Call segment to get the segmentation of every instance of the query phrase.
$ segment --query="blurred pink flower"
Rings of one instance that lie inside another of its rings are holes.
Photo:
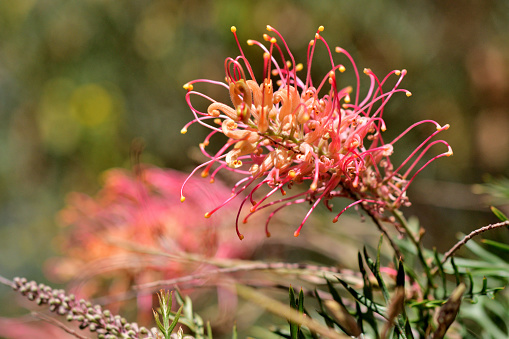
[[[170,277],[177,277],[192,273],[197,269],[197,265],[191,265],[187,262],[181,262],[158,256],[143,255],[129,250],[121,242],[128,243],[166,253],[175,254],[197,254],[210,258],[241,258],[249,256],[256,243],[241,243],[224,223],[225,219],[220,216],[210,220],[204,220],[201,212],[218,204],[229,196],[229,190],[220,184],[205,189],[197,180],[188,181],[189,189],[189,203],[183,206],[179,202],[179,189],[186,177],[177,171],[152,167],[140,167],[138,175],[124,169],[113,169],[105,172],[104,187],[93,197],[80,193],[73,193],[68,196],[68,205],[60,213],[59,218],[62,224],[69,227],[69,231],[62,235],[59,242],[64,257],[51,260],[47,266],[51,277],[59,279],[79,278],[86,279],[99,274],[116,274],[119,270],[135,276],[135,284]],[[124,290],[130,286],[128,281],[119,280],[115,283],[120,290]],[[226,216],[231,215],[226,211]]]
[[[222,168],[245,176],[233,188],[232,195],[205,214],[207,218],[242,193],[248,191],[240,206],[237,217],[237,234],[242,239],[238,226],[239,217],[245,202],[252,204],[244,222],[255,212],[270,206],[279,205],[267,218],[266,235],[270,236],[267,226],[274,214],[286,206],[307,202],[312,206],[293,235],[298,236],[303,225],[317,205],[322,201],[332,212],[331,198],[345,197],[354,201],[335,216],[334,221],[347,209],[359,204],[376,218],[388,220],[384,212],[410,204],[405,192],[417,174],[431,162],[439,157],[452,155],[452,150],[445,140],[430,140],[439,132],[447,129],[449,125],[442,126],[431,120],[423,120],[412,125],[390,142],[385,142],[381,135],[387,129],[383,117],[384,108],[391,97],[400,92],[410,96],[410,92],[399,87],[407,70],[393,70],[381,80],[369,69],[363,69],[369,80],[368,92],[361,97],[359,72],[353,58],[342,48],[336,47],[335,52],[345,55],[353,69],[357,82],[354,87],[339,87],[338,73],[343,73],[347,67],[334,62],[331,50],[321,34],[323,27],[319,28],[309,44],[304,77],[298,77],[297,73],[305,68],[302,64],[296,62],[281,34],[271,26],[266,27],[270,33],[263,36],[269,47],[255,40],[248,40],[248,45],[256,45],[262,49],[264,66],[262,81],[258,81],[238,42],[235,26],[232,30],[240,50],[240,56],[225,59],[226,82],[203,79],[194,80],[184,85],[187,92],[186,99],[195,118],[180,131],[184,134],[191,124],[198,123],[212,130],[200,145],[201,151],[209,160],[198,166],[190,176],[200,169],[202,177],[211,176],[211,182]],[[414,128],[425,123],[431,124],[436,128],[400,165],[394,166],[390,160],[394,144]],[[311,79],[311,68],[316,47],[319,42],[323,44],[330,58],[330,70],[317,85]],[[232,104],[219,102],[194,89],[199,82],[221,86],[229,92]],[[216,133],[227,137],[225,144],[213,155],[205,149]],[[445,144],[446,151],[430,158],[422,165],[417,165],[431,147],[437,143]],[[199,111],[191,101],[196,96],[211,101],[206,112]],[[305,186],[305,190],[285,196],[294,185]],[[182,188],[181,201],[185,200],[189,192],[185,184]],[[280,191],[283,197],[267,200]],[[260,193],[263,186],[268,186],[268,193]]]

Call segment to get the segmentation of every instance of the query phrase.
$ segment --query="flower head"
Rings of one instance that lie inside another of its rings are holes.
[[[187,176],[177,171],[141,165],[136,175],[130,171],[122,169],[112,169],[106,172],[104,186],[94,197],[81,193],[71,193],[68,198],[68,204],[60,213],[60,222],[69,229],[59,242],[64,257],[52,259],[47,265],[51,277],[61,280],[72,278],[87,282],[99,274],[108,274],[118,281],[117,286],[127,286],[131,283],[141,283],[162,278],[183,276],[205,268],[201,263],[191,264],[177,260],[169,260],[164,257],[139,254],[129,249],[130,244],[173,255],[194,255],[217,259],[246,258],[256,246],[255,242],[247,246],[234,241],[235,237],[225,227],[225,220],[219,216],[208,221],[196,215],[195,210],[201,207],[212,208],[229,196],[229,189],[219,183],[207,190],[200,185],[198,179],[189,181],[189,195],[186,205],[179,205],[179,189]],[[92,283],[90,288],[83,294],[87,296],[95,292],[96,286]]]
[[[306,67],[296,62],[280,32],[267,25],[268,34],[262,35],[268,46],[254,40],[248,40],[248,45],[255,45],[263,50],[264,69],[261,80],[257,80],[237,38],[235,26],[232,31],[239,47],[240,56],[225,59],[226,82],[200,79],[189,82],[184,87],[187,91],[186,99],[195,118],[182,129],[183,134],[192,123],[199,123],[212,131],[200,145],[201,151],[209,160],[198,166],[190,176],[201,168],[203,177],[208,176],[213,168],[210,182],[222,168],[245,176],[232,189],[232,195],[216,208],[206,213],[206,218],[242,193],[247,192],[241,203],[237,218],[237,234],[243,238],[238,229],[240,212],[248,200],[252,205],[244,221],[257,211],[270,206],[279,205],[269,216],[267,224],[275,213],[285,206],[309,201],[311,207],[294,235],[298,236],[303,225],[317,205],[322,202],[332,211],[331,198],[345,197],[354,201],[335,217],[334,222],[347,209],[358,204],[374,217],[385,220],[384,211],[397,209],[401,206],[410,204],[406,192],[415,175],[435,159],[453,154],[449,144],[442,140],[431,140],[437,133],[448,128],[430,120],[423,120],[412,125],[389,143],[381,137],[386,128],[383,118],[384,107],[395,93],[403,93],[410,97],[410,91],[398,88],[407,70],[394,70],[381,80],[369,69],[363,69],[369,80],[369,88],[365,95],[360,94],[360,76],[356,65],[349,53],[337,46],[335,52],[346,56],[358,81],[355,86],[339,87],[338,77],[348,67],[335,63],[331,49],[320,33],[324,30],[321,25],[308,46]],[[436,128],[399,166],[394,166],[390,159],[394,144],[414,128],[425,123],[433,124]],[[330,58],[330,70],[319,83],[313,83],[311,76],[313,57],[318,44],[323,44]],[[193,89],[197,83],[208,83],[221,86],[230,93],[231,103],[219,102]],[[211,137],[221,133],[228,139],[218,152],[211,154],[206,149]],[[433,157],[418,168],[418,163],[434,144],[445,144],[447,151]],[[193,96],[205,97],[210,103],[206,112],[199,111],[192,103]],[[287,194],[294,185],[304,186],[304,191]],[[268,193],[260,193],[263,186],[269,186]],[[284,196],[270,200],[279,191]],[[184,201],[183,186],[181,196]]]

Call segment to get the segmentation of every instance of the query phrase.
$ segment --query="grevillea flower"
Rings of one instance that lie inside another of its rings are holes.
[[[115,244],[115,240],[134,242],[138,245],[162,250],[167,253],[193,253],[208,257],[237,258],[244,256],[250,251],[247,247],[230,243],[230,238],[224,230],[222,219],[206,220],[196,217],[194,211],[200,206],[211,208],[229,196],[229,189],[222,184],[215,185],[212,189],[206,190],[195,180],[189,183],[189,205],[178,205],[179,189],[187,176],[177,171],[145,166],[141,166],[138,175],[123,169],[110,169],[105,174],[104,187],[93,197],[77,192],[68,195],[68,205],[58,214],[62,225],[72,227],[62,242],[62,250],[68,257],[85,263],[130,253],[120,245]],[[172,267],[172,274],[176,275],[176,267]]]
[[[186,99],[195,118],[180,131],[184,134],[192,123],[198,123],[212,130],[200,145],[201,152],[210,159],[200,165],[191,173],[190,177],[200,169],[203,178],[211,174],[211,183],[219,170],[224,169],[245,175],[233,188],[231,197],[204,215],[208,217],[242,193],[246,193],[240,206],[237,217],[237,235],[242,239],[238,226],[240,214],[246,202],[251,203],[251,207],[244,219],[244,223],[254,213],[267,207],[279,205],[267,218],[266,235],[270,236],[267,226],[274,214],[286,206],[306,202],[312,205],[294,235],[298,236],[302,227],[314,209],[321,201],[332,211],[331,198],[343,197],[354,200],[334,217],[334,223],[346,209],[359,204],[364,210],[380,220],[390,220],[384,212],[411,204],[405,193],[417,174],[438,157],[452,155],[452,149],[445,140],[431,140],[438,133],[447,129],[449,125],[442,126],[432,120],[424,120],[413,124],[390,142],[385,142],[381,135],[387,128],[382,116],[386,105],[393,95],[401,92],[410,97],[410,91],[398,87],[406,74],[406,70],[393,70],[381,80],[369,69],[363,69],[370,83],[366,94],[360,94],[360,77],[357,66],[349,53],[339,46],[334,52],[345,55],[358,83],[353,87],[339,87],[339,76],[347,67],[334,61],[331,49],[321,34],[323,27],[319,28],[308,46],[306,67],[296,61],[280,33],[271,26],[267,26],[268,34],[262,35],[268,46],[254,40],[248,40],[248,45],[257,45],[263,52],[264,69],[261,80],[257,79],[238,41],[235,26],[231,29],[240,50],[240,56],[225,59],[226,82],[202,79],[194,80],[184,85],[187,92]],[[390,160],[394,144],[414,128],[424,124],[432,124],[436,129],[398,166],[393,165]],[[313,83],[310,71],[317,44],[323,44],[330,58],[330,70],[319,83]],[[231,104],[219,102],[193,89],[198,82],[221,86],[230,93]],[[205,148],[215,134],[222,134],[228,138],[218,152],[211,154]],[[432,157],[419,167],[420,161],[434,144],[444,144],[448,150]],[[199,111],[191,101],[196,95],[211,101],[206,112]],[[291,194],[287,192],[295,185],[303,186],[304,190]],[[260,193],[263,186],[269,186],[268,192]],[[180,200],[185,201],[183,185]],[[270,199],[279,191],[283,196]]]
[[[94,196],[74,192],[68,196],[68,205],[60,212],[59,219],[68,229],[59,242],[63,256],[49,261],[47,265],[49,276],[60,280],[74,279],[73,292],[87,298],[93,295],[110,293],[114,294],[127,292],[132,284],[141,284],[156,280],[173,278],[206,272],[212,266],[196,262],[171,260],[163,256],[138,253],[129,249],[130,244],[162,253],[185,257],[190,254],[215,260],[248,258],[256,246],[256,241],[246,245],[239,242],[226,223],[224,217],[219,215],[207,220],[194,212],[201,207],[212,208],[229,196],[229,189],[219,183],[208,189],[204,188],[198,179],[189,181],[189,204],[183,205],[179,204],[179,189],[186,178],[185,174],[172,170],[144,166],[140,166],[136,173],[122,169],[112,169],[106,172],[103,188]],[[139,313],[151,317],[152,295],[140,294],[137,298]],[[111,280],[111,284],[99,284],[105,276]]]

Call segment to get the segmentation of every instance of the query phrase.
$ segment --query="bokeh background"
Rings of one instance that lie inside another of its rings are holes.
[[[132,143],[145,145],[142,162],[188,171],[195,164],[191,155],[207,131],[194,125],[184,137],[179,131],[191,116],[184,99],[183,83],[196,78],[224,79],[224,58],[238,55],[238,49],[229,28],[234,24],[250,61],[260,70],[261,54],[259,49],[245,45],[247,39],[260,39],[269,23],[284,35],[298,61],[304,62],[307,45],[319,25],[326,26],[323,35],[330,45],[344,47],[352,54],[360,68],[368,67],[381,77],[393,69],[406,68],[409,72],[402,85],[413,93],[412,98],[394,97],[385,112],[389,139],[413,122],[429,118],[452,127],[440,135],[451,143],[455,156],[438,160],[419,176],[410,192],[413,206],[403,211],[408,215],[417,215],[428,233],[424,241],[446,251],[455,241],[457,231],[467,232],[495,220],[480,197],[472,193],[471,185],[482,181],[487,172],[494,176],[509,175],[509,2],[505,0],[479,1],[339,1],[331,0],[309,1],[207,1],[19,0],[0,2],[0,272],[6,277],[25,276],[45,282],[42,266],[56,252],[55,235],[61,230],[54,216],[65,205],[65,197],[71,190],[93,194],[100,188],[102,172],[113,167],[131,168]],[[407,154],[430,130],[419,130],[397,145],[397,152]],[[326,51],[321,49],[313,69],[318,75],[327,72]],[[492,236],[507,240],[507,234],[500,232]]]

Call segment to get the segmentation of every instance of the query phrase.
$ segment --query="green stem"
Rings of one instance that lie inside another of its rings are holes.
[[[433,277],[431,270],[425,259],[420,241],[416,239],[415,235],[412,232],[407,222],[402,213],[398,210],[392,210],[393,214],[400,223],[403,228],[413,244],[416,248],[418,257],[425,272],[427,279],[427,284],[426,289],[424,292],[424,296],[427,296],[431,287],[434,286]]]

